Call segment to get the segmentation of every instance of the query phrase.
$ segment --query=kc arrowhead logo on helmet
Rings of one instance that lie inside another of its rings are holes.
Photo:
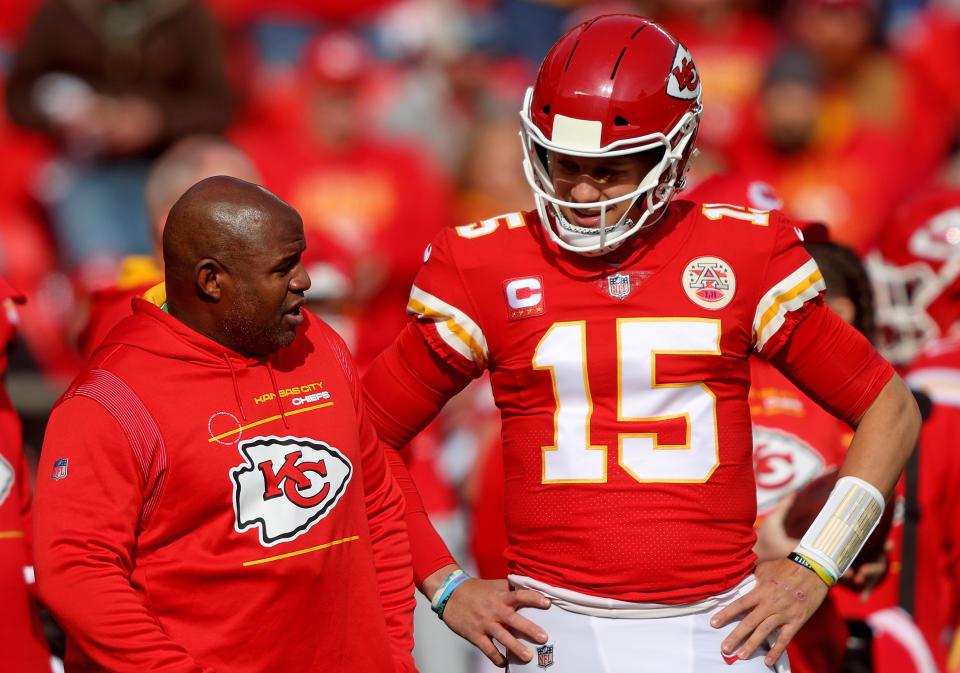
[[[691,54],[682,44],[678,43],[667,87],[667,94],[673,97],[686,100],[695,99],[700,96],[700,78],[695,64]]]
[[[352,465],[348,458],[335,448],[315,440],[293,437],[255,437],[240,443],[239,449],[247,462],[231,470],[234,487],[235,528],[239,533],[255,526],[259,528],[261,545],[268,546],[294,539],[307,531],[318,521],[328,515],[345,492],[352,475]]]

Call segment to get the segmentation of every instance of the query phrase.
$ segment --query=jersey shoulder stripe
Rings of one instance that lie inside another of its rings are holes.
[[[486,338],[477,323],[464,312],[433,295],[413,285],[408,301],[407,312],[416,317],[432,322],[442,340],[454,351],[466,359],[475,363],[482,368],[487,367],[488,353]]]
[[[774,336],[784,323],[788,312],[798,309],[806,302],[817,297],[825,288],[822,274],[814,261],[810,259],[804,264],[774,286],[762,296],[757,306],[753,323],[754,347],[757,352],[762,351],[767,342]]]

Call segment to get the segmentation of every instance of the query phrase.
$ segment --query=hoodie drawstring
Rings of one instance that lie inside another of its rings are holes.
[[[230,371],[231,375],[236,399],[243,421],[247,420],[243,406],[240,393],[237,379],[235,371],[229,358],[225,353],[223,357]],[[276,391],[276,385],[274,382],[274,387]]]
[[[269,361],[267,361],[266,365],[273,388],[279,411],[285,427],[289,430],[290,427],[286,419],[281,400],[278,387],[276,382],[274,373]]]

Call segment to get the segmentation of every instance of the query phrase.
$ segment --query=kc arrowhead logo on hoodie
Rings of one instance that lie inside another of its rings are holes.
[[[241,532],[258,525],[261,544],[267,546],[294,539],[306,532],[333,509],[345,491],[352,475],[352,465],[346,456],[335,448],[314,439],[267,436],[241,441],[238,448],[246,459],[245,463],[230,470],[234,485],[235,530]]]

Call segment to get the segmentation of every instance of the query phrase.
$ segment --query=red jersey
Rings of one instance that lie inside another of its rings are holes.
[[[505,520],[509,543],[505,555],[511,572],[575,591],[633,601],[681,602],[698,600],[732,587],[753,569],[754,522],[756,514],[749,405],[750,355],[774,356],[800,316],[821,307],[822,277],[783,215],[730,206],[711,207],[675,200],[661,223],[615,268],[605,259],[549,250],[535,213],[517,213],[442,231],[427,250],[425,263],[415,281],[408,307],[425,339],[450,366],[475,377],[488,368],[496,404],[501,409],[505,480]]]
[[[88,670],[205,672],[212,671],[412,671],[412,580],[401,493],[386,464],[360,399],[358,375],[340,338],[327,326],[308,313],[293,343],[263,359],[246,358],[198,333],[143,299],[134,299],[134,314],[119,323],[52,411],[38,468],[35,519],[37,581],[41,596],[71,640],[67,660]]]

